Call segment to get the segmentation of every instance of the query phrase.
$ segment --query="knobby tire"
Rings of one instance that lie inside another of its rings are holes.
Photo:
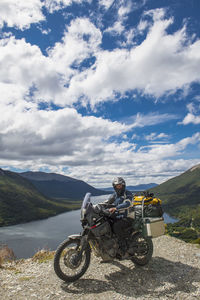
[[[86,271],[88,268],[90,263],[91,253],[89,243],[86,249],[84,251],[86,256],[84,265],[83,266],[80,271],[80,272],[73,276],[70,276],[64,273],[61,269],[60,265],[60,261],[62,254],[62,253],[65,249],[65,248],[71,244],[73,244],[77,243],[77,245],[80,244],[80,240],[79,239],[67,240],[69,239],[65,240],[58,246],[54,258],[54,270],[57,276],[61,279],[66,282],[73,282],[80,278]]]

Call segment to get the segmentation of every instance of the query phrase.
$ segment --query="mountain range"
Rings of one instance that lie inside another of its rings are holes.
[[[37,172],[24,172],[19,175],[29,180],[37,189],[39,191],[46,196],[52,198],[62,198],[66,199],[66,198],[70,199],[79,200],[83,198],[86,193],[89,192],[94,196],[104,195],[108,194],[108,192],[97,189],[92,186],[81,180],[74,179],[74,178],[58,174],[53,173]]]
[[[82,180],[78,180],[70,177],[54,173],[36,172],[29,172],[17,173],[0,169],[0,226],[15,224],[52,216],[62,212],[80,207],[82,199],[86,192],[90,192],[95,196],[106,194],[110,194],[113,188],[108,188],[105,190],[96,189]],[[154,184],[131,186],[127,186],[127,189],[134,191],[147,189],[152,192],[163,201],[164,210],[170,214],[180,218],[185,217],[195,218],[199,223],[200,209],[200,164],[177,176],[159,185]]]
[[[126,189],[130,191],[142,191],[150,189],[157,186],[157,184],[155,183],[150,183],[148,184],[141,184],[133,186],[127,186]],[[102,190],[107,191],[113,191],[113,187],[109,187],[105,188],[102,188]]]

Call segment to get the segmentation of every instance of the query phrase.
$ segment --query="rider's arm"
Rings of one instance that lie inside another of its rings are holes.
[[[122,203],[116,206],[116,209],[119,210],[123,209],[128,208],[131,206],[131,200],[129,199],[125,199]]]
[[[133,196],[131,192],[127,191],[126,192],[126,197],[124,201],[120,204],[119,203],[116,207],[117,210],[125,209],[129,208],[132,204],[132,198]]]
[[[104,201],[105,206],[106,205],[109,205],[114,203],[116,196],[115,198],[115,194],[113,194],[109,196],[108,200]]]

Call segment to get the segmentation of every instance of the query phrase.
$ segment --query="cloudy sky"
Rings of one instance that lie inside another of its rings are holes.
[[[200,0],[194,0],[28,0],[0,0],[0,167],[14,171],[37,170],[59,173],[86,181],[96,187],[108,187],[115,176],[123,176],[129,185],[154,182],[161,183],[185,171],[200,161]]]

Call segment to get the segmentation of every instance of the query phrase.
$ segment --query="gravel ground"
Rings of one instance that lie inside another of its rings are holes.
[[[86,300],[105,299],[170,299],[185,300],[200,299],[200,249],[197,245],[188,244],[175,238],[167,236],[163,236],[153,240],[154,246],[154,253],[151,262],[146,266],[142,267],[136,266],[130,261],[113,261],[112,263],[100,264],[100,259],[92,255],[91,263],[87,271],[84,276],[74,283],[66,283],[62,281],[55,275],[52,265],[52,260],[41,264],[30,259],[4,264],[4,268],[0,270],[0,300],[9,299],[15,300],[48,299],[88,299]]]

